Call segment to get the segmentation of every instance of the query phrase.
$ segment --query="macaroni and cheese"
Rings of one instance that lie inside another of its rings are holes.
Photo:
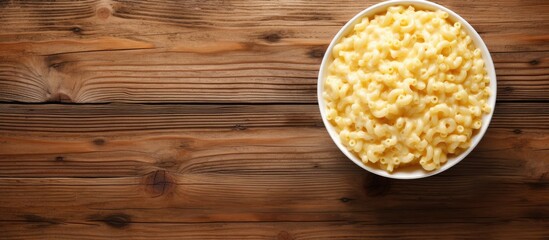
[[[437,169],[446,162],[449,156],[456,155],[469,147],[471,138],[482,125],[482,115],[492,110],[487,102],[490,94],[490,80],[485,69],[480,49],[476,48],[470,37],[458,22],[453,22],[448,19],[448,13],[441,11],[416,10],[411,6],[392,6],[384,13],[370,18],[365,17],[355,25],[353,30],[333,47],[332,55],[333,61],[328,68],[328,74],[324,83],[323,97],[327,107],[326,116],[339,134],[342,143],[366,164],[374,164],[389,172],[403,166],[419,165],[428,172]]]

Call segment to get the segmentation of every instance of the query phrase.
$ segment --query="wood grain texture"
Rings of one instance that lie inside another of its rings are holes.
[[[193,129],[198,130],[243,130],[260,127],[270,128],[289,127],[323,127],[318,105],[286,105],[282,104],[254,105],[227,105],[143,104],[106,104],[84,105],[40,104],[0,104],[0,131],[7,132],[27,132],[47,134],[69,133],[79,136],[99,134],[114,132],[152,131]],[[528,103],[498,102],[495,108],[495,112],[489,128],[522,129],[544,130],[549,128],[549,103],[537,102]]]
[[[328,137],[323,125],[316,105],[267,105],[259,106],[237,105],[230,106],[220,105],[121,105],[117,104],[97,105],[30,105],[11,104],[0,106],[0,133],[2,137],[0,144],[0,177],[123,177],[147,174],[155,169],[155,165],[169,167],[177,170],[202,171],[195,169],[194,162],[216,160],[211,163],[226,167],[232,164],[248,164],[247,159],[267,168],[274,161],[281,161],[288,166],[278,171],[290,171],[299,165],[305,168],[314,167],[318,163],[331,171],[338,166],[334,159],[345,159]],[[490,146],[497,145],[510,151],[521,151],[511,157],[535,162],[545,154],[544,145],[545,135],[549,130],[549,104],[537,103],[499,103],[489,128],[497,137]],[[503,158],[511,156],[506,152],[494,154]],[[529,155],[522,155],[528,149],[537,149]],[[521,143],[535,145],[524,148]],[[212,166],[198,165],[207,169]],[[297,159],[308,159],[304,163]]]
[[[174,232],[157,235],[169,238],[230,238],[271,239],[287,233],[293,239],[313,239],[377,237],[392,238],[398,236],[422,238],[431,236],[475,237],[481,234],[495,238],[508,237],[540,238],[546,235],[549,197],[548,161],[549,147],[549,109],[545,103],[499,103],[491,127],[482,142],[468,158],[445,173],[426,179],[407,181],[389,180],[366,173],[344,157],[334,145],[320,122],[316,105],[217,106],[213,105],[62,105],[18,104],[0,105],[0,205],[0,221],[11,239],[44,236],[70,238],[75,232],[84,231],[83,238],[103,238],[107,236],[119,236],[123,238],[145,238],[157,234],[160,229],[177,228]],[[457,228],[476,228],[467,232],[457,232]],[[404,236],[394,229],[408,229]],[[36,229],[41,231],[20,231],[25,228]],[[216,229],[209,233],[203,229]]]
[[[316,103],[316,77],[321,59],[330,40],[347,20],[376,1],[310,1],[224,0],[202,1],[154,0],[86,0],[80,1],[0,0],[0,239],[265,239],[288,240],[328,239],[546,239],[549,235],[549,12],[549,2],[540,0],[458,1],[442,0],[437,2],[457,12],[472,24],[488,45],[495,63],[498,80],[498,101],[489,130],[477,148],[463,161],[444,173],[425,179],[402,181],[378,177],[363,170],[347,159],[332,142],[323,126]]]
[[[156,239],[159,235],[164,239],[225,239],[298,240],[337,239],[414,239],[425,238],[426,232],[438,233],[437,238],[473,239],[479,236],[491,239],[511,239],[518,236],[522,239],[543,239],[546,232],[541,224],[531,225],[524,223],[509,222],[497,226],[484,224],[470,223],[435,224],[426,225],[408,224],[400,224],[393,226],[373,226],[365,223],[355,222],[346,223],[342,222],[279,222],[249,223],[199,223],[195,224],[181,223],[159,223],[155,224],[139,223],[133,223],[128,226],[124,225],[125,232],[114,227],[106,226],[102,221],[81,224],[77,222],[54,224],[50,227],[40,229],[40,223],[35,224],[41,233],[37,231],[28,231],[28,227],[24,224],[18,223],[8,223],[9,230],[5,233],[11,236],[16,235],[12,239],[33,239],[37,238],[60,239],[109,239],[113,238],[120,239]],[[530,229],[518,235],[515,229]],[[491,234],[486,234],[486,229],[492,229]],[[440,232],[441,227],[445,228],[446,232]],[[406,232],[407,236],[401,236],[401,232]],[[88,231],[92,227],[95,231]]]
[[[355,14],[375,1],[314,2],[300,1],[130,1],[98,0],[94,1],[58,1],[46,3],[42,1],[7,1],[0,8],[0,53],[0,101],[97,103],[102,102],[151,102],[272,103],[316,103],[316,78],[321,58],[331,39],[343,24]],[[546,1],[501,0],[497,1],[439,2],[465,17],[481,34],[491,51],[496,65],[501,100],[548,100],[549,72],[549,8]]]

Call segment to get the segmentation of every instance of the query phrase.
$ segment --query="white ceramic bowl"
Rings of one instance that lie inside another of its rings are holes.
[[[495,107],[497,85],[495,71],[492,59],[486,46],[479,35],[468,22],[452,11],[442,6],[429,1],[419,0],[392,0],[390,1],[382,2],[369,7],[356,15],[346,24],[342,28],[333,39],[327,49],[320,67],[317,88],[317,94],[321,116],[331,138],[342,152],[357,165],[372,173],[385,177],[399,179],[414,179],[428,177],[442,172],[452,167],[465,158],[478,144],[485,133],[491,120]],[[332,49],[339,41],[344,36],[352,30],[354,25],[361,19],[366,16],[370,17],[385,12],[387,8],[396,5],[411,5],[418,9],[431,10],[435,10],[439,9],[449,13],[450,20],[460,22],[477,47],[481,49],[487,72],[490,79],[490,88],[492,93],[488,100],[488,104],[492,107],[491,113],[483,116],[482,121],[482,126],[478,133],[472,137],[472,143],[470,147],[459,155],[452,158],[448,158],[448,161],[438,169],[430,172],[425,171],[420,167],[414,168],[396,169],[393,173],[389,173],[384,170],[376,168],[366,165],[342,144],[336,131],[330,122],[326,119],[326,105],[322,95],[324,88],[324,84],[327,73],[327,69],[333,60],[332,57]]]

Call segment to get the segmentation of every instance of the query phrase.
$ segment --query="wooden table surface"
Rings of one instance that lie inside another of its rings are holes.
[[[498,77],[498,101],[490,128],[479,146],[462,162],[444,173],[426,179],[402,181],[375,176],[354,165],[333,144],[322,124],[316,100],[316,78],[322,56],[332,37],[349,18],[377,1],[262,1],[88,0],[80,1],[2,0],[0,9],[0,239],[317,239],[426,238],[549,239],[549,2],[544,0],[438,1],[467,19],[481,35],[491,51]]]

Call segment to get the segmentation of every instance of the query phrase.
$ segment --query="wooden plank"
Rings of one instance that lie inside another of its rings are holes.
[[[40,178],[40,172],[52,173],[51,169],[40,170],[28,177],[0,178],[1,228],[5,227],[7,236],[27,237],[45,233],[53,238],[67,237],[76,232],[96,238],[102,237],[94,226],[109,225],[107,232],[119,234],[130,232],[139,236],[153,234],[137,230],[148,227],[143,222],[162,229],[183,225],[189,227],[184,229],[195,229],[200,237],[204,228],[187,223],[218,222],[222,225],[235,221],[292,221],[321,221],[361,221],[376,231],[385,224],[421,229],[433,225],[440,226],[433,233],[439,235],[456,234],[446,228],[456,222],[476,223],[468,226],[492,226],[483,233],[496,234],[502,229],[510,229],[517,233],[525,231],[533,237],[546,233],[547,205],[547,129],[529,129],[511,134],[522,136],[517,139],[511,135],[510,129],[497,129],[488,133],[487,137],[472,156],[448,172],[427,180],[411,181],[396,181],[377,178],[365,173],[337,154],[331,159],[318,159],[313,155],[305,155],[302,142],[282,139],[304,138],[309,145],[327,137],[315,134],[316,129],[280,128],[276,132],[250,127],[253,137],[246,135],[235,141],[212,133],[196,132],[206,141],[225,139],[241,146],[228,155],[238,155],[235,159],[211,149],[193,148],[193,152],[207,152],[204,157],[175,159],[182,163],[183,167],[159,161],[130,174],[120,174],[116,169],[130,166],[112,165],[103,169],[94,169],[95,163],[108,165],[112,158],[96,156],[81,162],[81,166],[58,167],[61,172],[53,172],[58,178]],[[109,137],[102,143],[92,136],[72,140],[68,143],[56,140],[60,138],[58,134],[24,133],[25,138],[44,139],[21,145],[22,150],[13,152],[17,155],[29,155],[16,161],[18,170],[26,168],[24,162],[35,155],[48,155],[59,150],[41,142],[57,142],[75,155],[75,161],[67,157],[66,162],[79,161],[78,155],[99,151],[120,157],[127,148],[120,144],[120,140]],[[141,146],[140,141],[157,148],[142,150],[146,152],[173,148],[154,139],[174,139],[166,142],[179,141],[192,129],[161,134],[149,131],[129,135],[136,149]],[[311,226],[341,237],[347,230],[312,222]],[[250,139],[261,140],[261,135],[283,136],[282,132],[292,132],[291,137],[279,137],[277,141],[249,143]],[[86,147],[77,147],[81,142],[98,144],[107,148],[91,151]],[[65,159],[38,160],[33,167],[38,169],[43,162],[54,161],[64,164]],[[351,230],[351,236],[362,236],[364,230]],[[11,142],[14,136],[11,132],[7,139],[2,137],[1,143]],[[329,138],[317,144],[330,148]],[[141,160],[127,153],[125,158],[136,162]],[[120,231],[116,226],[128,224],[132,227]],[[152,140],[141,139],[138,135],[153,135]],[[91,169],[97,173],[84,173],[77,171]],[[271,161],[262,155],[277,156]],[[229,147],[216,145],[222,152]],[[226,232],[218,229],[212,234],[221,234]],[[80,178],[65,178],[72,173]],[[85,229],[75,229],[71,226],[80,226]],[[255,157],[244,156],[255,152]],[[15,231],[23,228],[31,229],[26,231]],[[243,138],[248,145],[242,146]]]
[[[115,131],[133,131],[195,129],[209,130],[213,129],[234,130],[244,130],[251,127],[310,127],[323,126],[318,107],[314,105],[195,105],[173,104],[148,105],[144,104],[108,104],[86,105],[34,104],[0,104],[0,131],[23,131],[58,133],[76,133],[80,135],[90,133],[100,134]],[[527,105],[526,110],[532,112],[535,105]],[[517,107],[518,105],[506,104]]]
[[[484,139],[468,158],[445,173],[426,179],[407,181],[390,180],[369,174],[346,159],[332,143],[323,127],[318,125],[318,114],[315,105],[289,105],[242,106],[132,105],[1,105],[0,152],[0,221],[25,225],[46,225],[50,222],[87,223],[125,218],[137,223],[276,222],[296,222],[353,221],[375,226],[417,224],[422,227],[440,224],[466,223],[493,226],[492,234],[502,228],[538,233],[546,224],[549,195],[549,159],[548,108],[542,103],[500,103],[492,125]],[[443,225],[439,230],[443,234],[450,234]],[[52,232],[63,233],[52,226]],[[519,225],[506,226],[511,222]]]
[[[266,47],[252,55],[241,52],[230,52],[223,54],[182,54],[175,52],[164,53],[157,50],[121,50],[81,52],[42,57],[3,56],[4,61],[0,61],[0,101],[13,101],[32,102],[55,101],[85,103],[110,102],[166,102],[255,103],[315,103],[317,74],[320,58],[324,48],[281,47]],[[549,51],[543,52],[493,53],[498,81],[498,100],[505,101],[528,100],[549,100]],[[126,44],[140,48],[146,44],[116,40],[121,42],[119,48],[124,49]],[[115,47],[118,45],[109,45],[109,40],[93,44]]]
[[[329,239],[400,238],[404,239],[449,238],[541,239],[549,236],[549,124],[549,46],[548,3],[540,0],[464,1],[439,1],[470,21],[486,41],[496,64],[499,88],[498,105],[487,135],[469,157],[449,171],[427,179],[400,181],[377,177],[362,170],[344,157],[332,143],[322,125],[316,104],[316,76],[321,57],[330,39],[345,21],[374,1],[181,1],[95,0],[19,1],[0,1],[0,101],[99,103],[211,103],[203,105],[167,104],[163,105],[119,104],[77,105],[0,103],[0,239]],[[209,105],[212,103],[271,103],[262,105]],[[274,103],[313,103],[309,105],[279,105]]]
[[[83,105],[41,104],[0,104],[0,132],[27,132],[55,134],[64,134],[69,133],[76,136],[111,134],[108,132],[141,132],[157,130],[162,131],[194,129],[210,130],[214,129],[231,130],[245,130],[249,128],[266,127],[270,128],[287,127],[323,127],[323,125],[317,105],[211,105],[159,104],[105,104]],[[490,128],[521,129],[548,129],[549,103],[529,103],[497,102]]]
[[[3,11],[0,17],[6,24],[2,26],[4,41],[38,40],[63,38],[80,38],[110,35],[127,35],[134,32],[139,35],[187,32],[203,30],[231,29],[235,35],[245,34],[243,30],[262,28],[279,36],[270,39],[277,40],[292,38],[294,33],[307,35],[311,38],[318,34],[323,38],[330,37],[355,14],[379,1],[324,1],[308,2],[255,0],[252,5],[249,1],[229,1],[189,2],[183,3],[176,1],[81,1],[77,3],[65,0],[48,3],[37,1],[14,1],[1,5]],[[483,1],[458,2],[447,0],[440,0],[439,3],[450,8],[465,18],[482,33],[491,34],[502,34],[509,37],[493,42],[503,50],[547,50],[548,45],[540,40],[547,39],[547,31],[539,24],[547,24],[545,21],[549,15],[545,10],[548,6],[546,2],[539,0],[522,1],[514,0],[504,0],[495,2]],[[329,28],[328,32],[322,31],[318,32],[319,27]],[[288,29],[278,33],[272,30]],[[299,30],[295,31],[291,28],[297,26]],[[46,34],[36,35],[37,31]],[[537,42],[538,46],[530,44]],[[534,22],[538,25],[527,24]]]
[[[0,106],[0,133],[3,139],[0,143],[0,169],[3,177],[91,177],[95,176],[108,177],[133,176],[145,174],[157,168],[185,169],[201,162],[213,160],[212,164],[227,164],[228,160],[240,167],[245,167],[248,162],[238,162],[243,159],[263,159],[262,167],[274,160],[289,166],[276,171],[291,171],[299,165],[305,169],[318,164],[330,170],[341,170],[335,159],[344,159],[332,143],[323,127],[316,105],[217,106],[213,105],[122,105],[118,104],[98,105],[37,105],[5,104]],[[541,139],[534,137],[549,130],[549,108],[544,103],[498,103],[490,129],[502,135],[495,139],[512,138],[512,145],[505,145],[510,151],[516,145],[531,138],[536,142]],[[512,155],[527,161],[529,156]],[[311,159],[302,163],[295,159]],[[278,156],[279,151],[289,154]],[[500,156],[508,158],[507,152]],[[532,148],[543,148],[538,144]],[[211,145],[217,146],[213,151]]]
[[[0,28],[0,101],[43,102],[54,101],[85,103],[108,102],[202,102],[221,103],[225,102],[244,103],[315,103],[316,77],[321,58],[331,38],[349,18],[373,2],[355,2],[337,3],[330,1],[310,3],[287,1],[281,2],[261,1],[250,4],[245,1],[201,2],[184,3],[165,1],[58,1],[46,4],[41,1],[15,1],[0,5],[0,20],[4,22]],[[543,1],[530,1],[506,0],[495,2],[473,1],[466,4],[447,1],[441,2],[469,19],[486,41],[495,59],[502,100],[548,100],[549,65],[549,32],[547,4]],[[521,21],[509,21],[509,15]]]
[[[184,170],[166,167],[159,167],[141,170],[151,172],[130,177],[42,178],[0,178],[2,199],[0,199],[1,221],[24,220],[23,216],[30,215],[74,221],[84,221],[98,214],[105,215],[126,214],[136,221],[155,222],[296,221],[364,221],[373,224],[420,223],[424,224],[462,222],[495,224],[505,219],[512,221],[526,221],[546,218],[549,196],[546,159],[547,151],[532,147],[547,139],[538,137],[538,142],[524,147],[534,152],[529,155],[535,160],[517,158],[513,150],[501,149],[480,150],[449,171],[426,180],[408,181],[395,181],[372,176],[343,158],[316,161],[319,167],[315,169],[312,160],[295,159],[294,163],[276,159],[267,164],[256,163],[248,159],[226,160],[227,166],[218,165],[225,161],[219,157],[206,161],[194,162]],[[487,138],[491,140],[509,140],[505,138]],[[503,153],[493,156],[496,151]]]
[[[32,222],[5,223],[4,239],[10,240],[19,239],[72,239],[76,238],[84,240],[91,239],[168,239],[202,239],[206,240],[217,239],[258,239],[273,240],[350,239],[430,239],[435,238],[452,239],[456,238],[465,239],[475,239],[479,237],[498,239],[543,239],[546,235],[547,224],[536,222],[532,224],[518,222],[505,222],[498,225],[490,225],[474,223],[431,224],[427,225],[418,224],[372,225],[359,222],[319,222],[307,223],[285,222],[250,223],[202,223],[198,224],[176,223],[144,223],[134,222],[126,223],[118,219],[114,222],[107,223],[101,222]]]

